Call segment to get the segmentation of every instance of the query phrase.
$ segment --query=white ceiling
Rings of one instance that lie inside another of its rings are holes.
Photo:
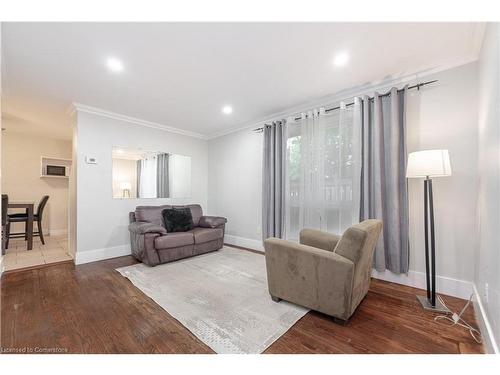
[[[345,89],[373,82],[402,76],[476,58],[480,46],[482,25],[475,23],[2,23],[2,111],[8,131],[17,128],[71,138],[67,111],[72,101],[109,111],[208,136],[260,120],[272,114]],[[124,64],[124,72],[120,74],[111,73],[104,64],[108,56],[118,57]],[[349,51],[350,63],[343,68],[333,68],[332,59],[337,51]],[[235,111],[229,116],[221,114],[221,107],[229,103]]]

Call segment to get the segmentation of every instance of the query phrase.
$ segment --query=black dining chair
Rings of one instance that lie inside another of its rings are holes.
[[[17,238],[24,236],[26,240],[28,235],[27,230],[27,225],[28,217],[27,213],[18,213],[14,214],[9,214],[8,219],[7,228],[8,238]],[[32,233],[35,236],[39,236],[41,240],[42,244],[45,244],[43,233],[42,224],[42,220],[44,209],[49,198],[46,194],[42,199],[39,204],[36,212],[33,217],[33,221],[37,223],[37,227],[38,231]],[[15,222],[25,222],[25,233],[10,233],[10,225]],[[8,246],[8,239],[7,240],[7,248]]]
[[[2,206],[1,211],[1,224],[2,228],[1,243],[1,254],[4,255],[8,246],[7,242],[8,240],[7,226],[8,220],[8,195],[4,194],[2,194],[2,199],[1,204]]]

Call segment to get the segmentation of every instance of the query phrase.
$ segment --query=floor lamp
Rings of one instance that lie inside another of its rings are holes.
[[[446,312],[446,309],[436,297],[436,258],[435,239],[432,177],[442,177],[451,175],[451,168],[448,150],[427,150],[409,153],[406,178],[424,178],[424,223],[425,245],[426,280],[427,292],[427,296],[417,296],[424,309],[440,312]]]

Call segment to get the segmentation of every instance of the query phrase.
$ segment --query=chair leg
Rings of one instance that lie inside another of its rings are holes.
[[[38,228],[39,236],[43,245],[45,245],[45,244],[42,228],[41,221],[38,220],[37,223]]]
[[[1,254],[2,256],[5,255],[6,249],[6,225],[2,225],[1,241]]]
[[[29,240],[28,239],[28,223],[26,220],[25,225],[25,241]]]
[[[7,250],[9,246],[10,230],[10,222],[8,222],[6,228],[6,243],[5,247]]]

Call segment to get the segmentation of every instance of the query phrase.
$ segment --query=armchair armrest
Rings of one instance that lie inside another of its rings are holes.
[[[223,217],[211,216],[202,216],[199,221],[198,226],[200,227],[211,228],[215,228],[225,224],[227,221],[227,219]]]
[[[340,240],[341,236],[336,235],[326,232],[318,230],[312,229],[302,229],[299,236],[300,236],[299,240],[300,244],[307,245],[312,247],[321,249],[333,252],[337,244]]]
[[[152,223],[136,221],[137,222],[130,223],[128,227],[129,231],[136,234],[157,233],[163,235],[167,234],[167,232],[165,228],[161,226]]]
[[[354,263],[336,253],[297,243],[274,238],[269,238],[264,241],[266,263],[269,291],[271,295],[342,319],[347,319],[351,312],[351,305],[354,275]]]

